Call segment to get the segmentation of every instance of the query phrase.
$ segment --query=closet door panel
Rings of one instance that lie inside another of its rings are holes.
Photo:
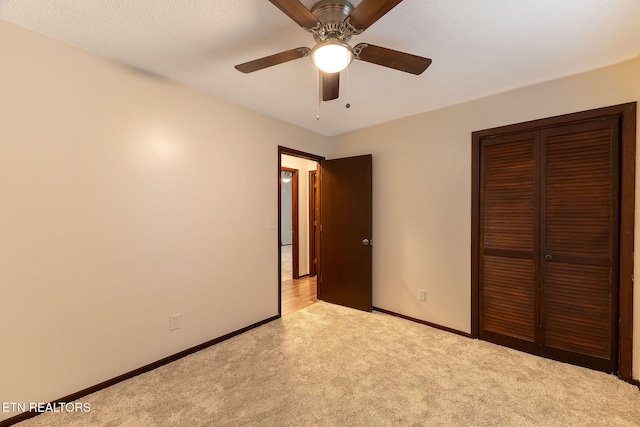
[[[512,251],[527,252],[531,255],[535,246],[536,218],[537,220],[536,202],[534,146],[534,135],[526,135],[499,139],[483,145],[483,163],[481,172],[483,177],[482,200],[483,237],[482,242],[485,249],[496,249]]]
[[[538,236],[538,197],[536,171],[536,134],[524,133],[495,138],[483,142],[481,156],[481,174],[480,249],[481,253],[480,272],[480,336],[484,339],[530,352],[537,351],[539,317],[537,308],[538,300],[536,271]]]
[[[611,229],[614,222],[614,205],[617,200],[613,183],[614,167],[612,129],[572,130],[573,126],[562,130],[569,133],[554,135],[548,130],[544,135],[546,164],[545,183],[545,249],[563,255],[598,259],[611,257],[614,245]],[[579,127],[594,127],[602,124],[596,123]]]
[[[521,259],[513,257],[485,256],[483,280],[484,288],[484,331],[529,342],[535,344],[537,324],[534,304],[536,288],[534,281],[534,263],[532,259]]]
[[[610,329],[611,322],[610,299],[610,269],[605,266],[594,266],[556,262],[548,264],[545,281],[546,285],[545,300],[546,308],[545,327],[545,346],[552,348],[605,359],[609,358],[611,350]]]
[[[602,120],[541,130],[543,169],[541,182],[542,208],[541,250],[544,256],[541,266],[541,353],[558,359],[606,370],[614,370],[617,344],[617,289],[618,181],[618,149],[617,120]]]

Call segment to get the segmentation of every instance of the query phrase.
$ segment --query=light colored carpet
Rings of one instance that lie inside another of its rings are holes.
[[[320,302],[302,310],[175,362],[81,399],[91,404],[91,412],[83,414],[44,414],[20,424],[22,426],[323,426],[640,426],[640,392],[637,388],[610,375],[533,356],[477,340],[470,339],[379,313],[366,313]]]

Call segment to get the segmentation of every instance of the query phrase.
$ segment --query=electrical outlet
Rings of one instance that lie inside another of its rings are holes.
[[[425,301],[426,299],[426,291],[422,289],[419,289],[418,292],[418,299],[421,301]]]
[[[174,314],[169,316],[169,331],[172,331],[180,328],[180,314]]]

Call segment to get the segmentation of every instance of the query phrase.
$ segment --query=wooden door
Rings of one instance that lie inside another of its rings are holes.
[[[483,140],[480,147],[479,278],[479,334],[480,338],[536,354],[609,372],[616,372],[618,347],[619,195],[619,118],[612,117],[495,136]]]
[[[321,184],[320,223],[320,253],[318,298],[325,301],[367,311],[372,310],[372,248],[370,243],[372,238],[372,155],[322,161],[320,175]]]
[[[481,146],[481,170],[480,251],[481,255],[480,276],[480,338],[529,352],[537,352],[539,343],[538,277],[539,238],[538,217],[538,176],[536,163],[539,136],[535,131],[492,138]]]
[[[541,130],[542,165],[541,194],[541,299],[540,303],[541,321],[541,354],[556,359],[580,364],[609,372],[615,372],[617,355],[618,293],[618,278],[619,152],[618,119],[609,119]]]

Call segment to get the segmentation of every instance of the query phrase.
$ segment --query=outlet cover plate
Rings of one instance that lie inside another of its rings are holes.
[[[180,314],[169,315],[169,331],[172,331],[180,328]]]

